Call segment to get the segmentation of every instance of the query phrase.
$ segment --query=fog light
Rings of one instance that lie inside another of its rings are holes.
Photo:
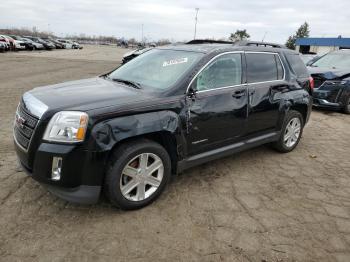
[[[56,181],[60,180],[61,176],[62,162],[62,158],[60,157],[53,157],[52,165],[52,169],[51,178],[52,180]]]

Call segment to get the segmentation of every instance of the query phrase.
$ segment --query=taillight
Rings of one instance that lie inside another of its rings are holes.
[[[309,78],[310,86],[310,90],[313,91],[314,87],[314,81],[313,77],[310,76]]]

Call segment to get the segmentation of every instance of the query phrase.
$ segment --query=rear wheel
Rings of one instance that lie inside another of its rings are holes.
[[[166,150],[159,144],[149,140],[144,139],[140,139],[122,145],[115,150],[109,164],[109,169],[107,172],[105,182],[105,192],[112,204],[123,209],[128,210],[141,208],[151,203],[161,194],[170,178],[171,172],[171,163],[170,158]]]
[[[278,141],[273,144],[274,148],[278,151],[284,153],[286,153],[292,151],[298,144],[301,138],[303,130],[304,123],[302,115],[297,111],[291,110],[286,115],[285,120],[282,127],[281,134],[281,135]]]
[[[350,94],[345,100],[344,111],[346,114],[350,114]]]

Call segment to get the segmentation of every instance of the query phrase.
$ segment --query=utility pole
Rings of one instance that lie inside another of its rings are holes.
[[[195,24],[194,35],[194,39],[196,39],[196,35],[197,27],[198,14],[199,8],[195,8],[196,13],[195,18]]]
[[[144,43],[144,24],[142,24],[142,28],[140,29],[142,29],[142,33],[141,44],[144,45],[143,41]]]

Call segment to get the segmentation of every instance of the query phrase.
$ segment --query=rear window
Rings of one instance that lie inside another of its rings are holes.
[[[246,53],[247,67],[247,79],[248,83],[262,82],[267,81],[271,81],[276,80],[280,78],[282,73],[277,67],[276,59],[274,54],[264,53]]]
[[[298,77],[309,77],[307,69],[305,65],[298,54],[288,54],[290,55],[286,55],[288,62],[290,66],[293,71],[297,76]]]

